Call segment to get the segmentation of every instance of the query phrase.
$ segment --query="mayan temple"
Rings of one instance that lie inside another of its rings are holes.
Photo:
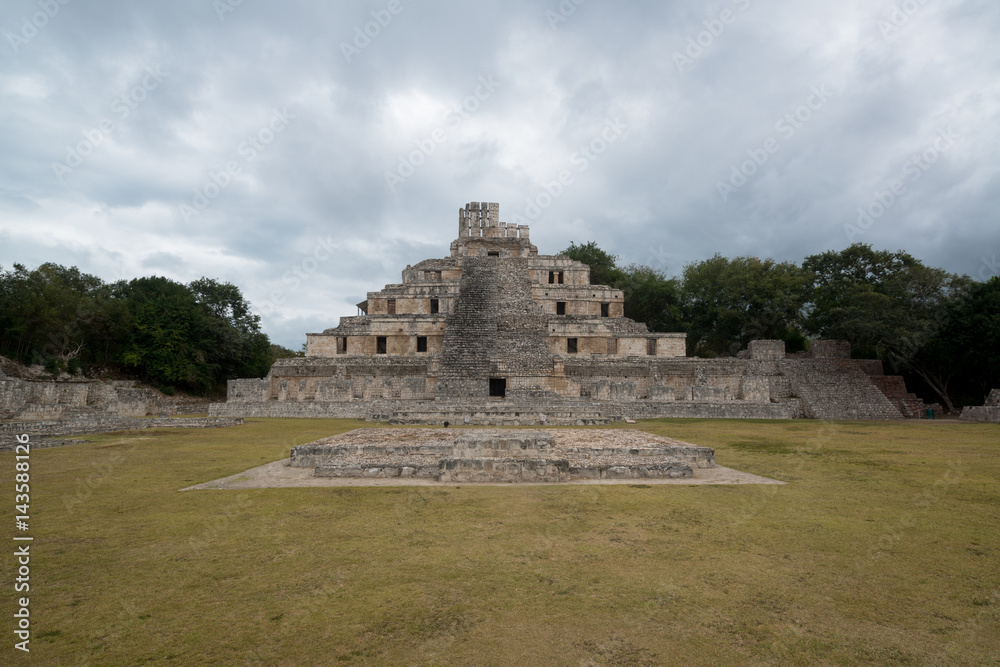
[[[884,376],[880,361],[852,360],[846,343],[814,340],[808,353],[786,355],[782,341],[755,341],[737,358],[702,359],[686,357],[684,333],[651,333],[646,326],[625,317],[623,291],[591,283],[589,266],[560,255],[539,255],[526,226],[500,222],[499,204],[473,202],[458,211],[458,235],[447,258],[426,260],[402,270],[402,282],[368,294],[358,316],[342,317],[337,327],[307,335],[307,357],[277,360],[266,378],[229,381],[227,402],[211,405],[212,416],[348,417],[395,423],[512,424],[596,424],[631,418],[684,417],[883,419],[915,416],[924,405],[907,392],[901,378]]]

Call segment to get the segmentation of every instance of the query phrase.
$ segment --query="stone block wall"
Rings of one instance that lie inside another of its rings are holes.
[[[784,359],[786,354],[784,341],[776,340],[757,340],[750,342],[748,346],[749,358],[756,360],[775,361]]]
[[[811,358],[820,359],[850,359],[851,353],[850,343],[846,341],[828,340],[818,340],[810,342],[808,354]]]
[[[34,439],[95,433],[104,433],[155,428],[214,428],[240,425],[244,423],[242,418],[230,418],[226,419],[212,418],[126,417],[93,413],[89,415],[68,419],[37,421],[5,422],[0,424],[0,451],[12,451],[17,435],[28,434],[32,439],[32,447],[38,447],[41,443]]]
[[[970,406],[963,409],[959,418],[965,421],[989,423],[1000,423],[1000,389],[993,389],[988,396],[984,406]]]
[[[252,403],[268,400],[270,383],[268,379],[253,379],[241,379],[229,380],[227,383],[227,401],[235,403]]]
[[[149,388],[135,386],[134,382],[118,381],[107,382],[89,381],[39,381],[5,377],[0,380],[0,419],[16,421],[32,421],[75,418],[92,414],[107,414],[125,417],[140,417],[149,414],[176,414],[181,401],[161,395]],[[207,403],[194,402],[193,410],[207,409]]]
[[[274,400],[254,403],[214,403],[210,405],[208,413],[210,417],[235,417],[262,418],[266,417],[285,418],[321,418],[364,419],[368,417],[372,409],[372,402],[348,402],[344,403],[273,401]]]

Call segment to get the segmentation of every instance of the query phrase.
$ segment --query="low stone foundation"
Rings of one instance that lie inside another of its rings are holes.
[[[214,428],[240,425],[244,423],[243,418],[147,418],[100,416],[92,416],[88,418],[77,419],[42,421],[10,422],[0,423],[0,451],[12,451],[16,435],[27,434],[33,439],[37,438],[158,428]]]
[[[960,419],[966,421],[990,423],[1000,423],[1000,389],[993,389],[983,406],[975,406],[965,407],[961,413]]]
[[[292,467],[312,467],[316,477],[393,478],[422,478],[445,482],[488,483],[555,483],[576,480],[653,479],[693,477],[693,467],[708,468],[715,466],[713,449],[632,430],[503,430],[362,428],[340,435],[292,448],[289,462]]]

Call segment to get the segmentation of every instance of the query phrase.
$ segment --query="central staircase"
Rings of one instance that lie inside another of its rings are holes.
[[[488,397],[489,389],[490,354],[494,348],[497,334],[498,318],[498,258],[465,257],[463,263],[459,292],[453,311],[447,318],[437,386],[437,398],[443,400],[476,399],[485,401]]]

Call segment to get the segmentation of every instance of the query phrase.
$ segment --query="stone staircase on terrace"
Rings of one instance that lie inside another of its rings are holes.
[[[928,404],[915,394],[907,391],[904,378],[900,376],[886,376],[872,376],[871,380],[894,405],[908,418],[925,418],[927,408],[933,409],[936,415],[941,415],[943,411],[940,403]]]
[[[800,398],[804,415],[809,418],[842,420],[847,419],[878,420],[883,419],[900,419],[904,417],[900,411],[871,380],[865,372],[850,360],[785,359],[780,362],[782,371],[789,380],[792,391]]]
[[[600,406],[595,406],[583,401],[561,400],[544,400],[535,402],[501,401],[486,403],[467,401],[436,401],[425,402],[421,405],[393,406],[388,409],[375,410],[367,417],[367,421],[378,421],[391,424],[424,424],[428,423],[443,424],[446,420],[451,426],[460,427],[466,425],[465,418],[469,417],[468,425],[602,425],[612,423],[615,418],[604,413]],[[540,420],[543,414],[546,421]]]

